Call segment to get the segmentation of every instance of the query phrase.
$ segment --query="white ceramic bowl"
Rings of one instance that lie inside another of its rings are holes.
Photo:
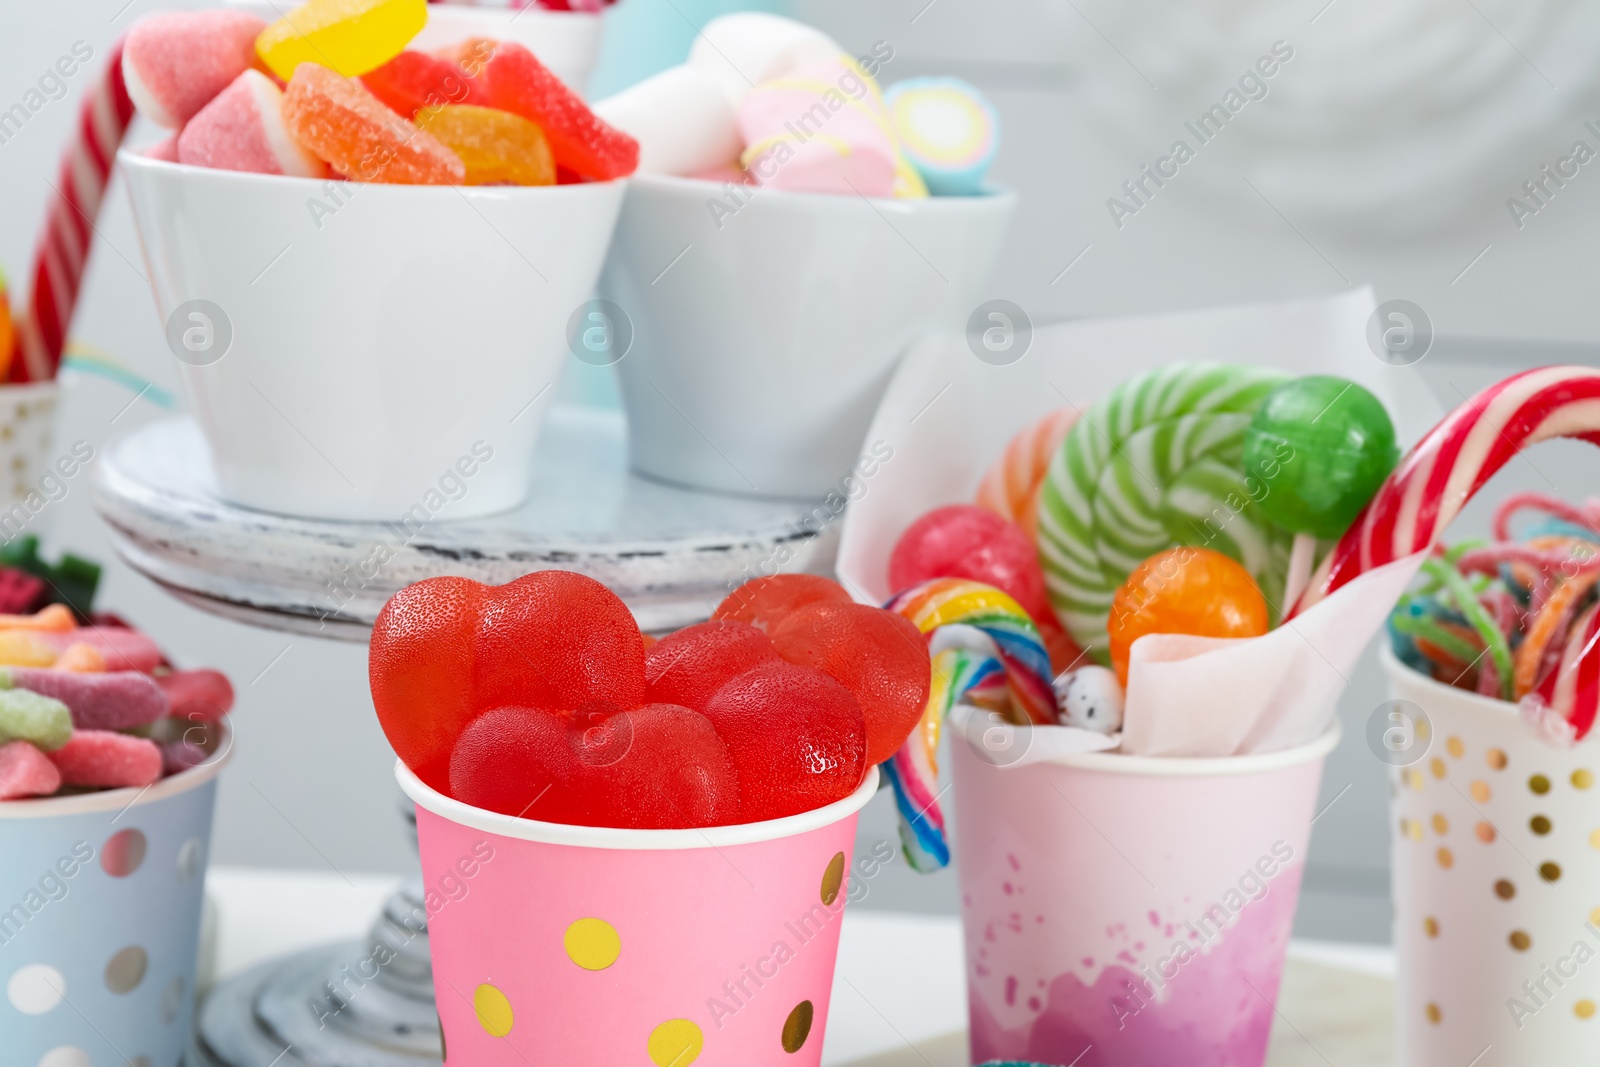
[[[738,208],[724,186],[692,179],[645,175],[632,181],[602,281],[602,295],[620,307],[633,323],[633,346],[617,366],[630,422],[630,458],[636,469],[653,476],[702,488],[772,496],[820,496],[834,489],[855,462],[868,425],[897,359],[916,338],[932,330],[959,330],[980,301],[1001,249],[1017,197],[1011,193],[908,201],[753,190]]]
[[[568,320],[592,292],[623,197],[624,182],[537,188],[401,186],[318,181],[181,166],[125,150],[119,155],[157,304],[189,398],[208,443],[220,497],[240,505],[313,518],[376,521],[390,520],[474,517],[510,509],[525,499],[538,426],[566,357]],[[220,351],[226,326],[232,343]]]
[[[583,94],[599,56],[604,21],[602,16],[579,12],[477,7],[454,4],[429,4],[429,22],[408,47],[417,50],[429,51],[478,36],[517,42],[528,48],[568,86]],[[268,0],[231,0],[227,6],[249,12],[271,23],[298,4],[272,2]]]

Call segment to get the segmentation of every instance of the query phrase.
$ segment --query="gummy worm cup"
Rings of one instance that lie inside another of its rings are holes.
[[[397,762],[396,777],[417,806],[417,828],[428,907],[435,987],[448,1064],[511,1067],[534,1063],[733,1067],[776,1062],[813,1067],[820,1062],[857,814],[878,787],[875,767],[851,797],[800,815],[759,823],[684,830],[630,830],[583,827],[511,818],[466,805],[433,791]]]
[[[1315,742],[1282,752],[1215,759],[1151,758],[1093,752],[1003,767],[978,757],[965,742],[952,744],[958,867],[964,904],[972,1060],[1011,1059],[1087,1067],[1127,1064],[1182,1064],[1186,1067],[1259,1067],[1266,1054],[1324,758],[1340,738],[1337,724]]]
[[[568,354],[567,325],[593,288],[622,201],[623,181],[531,188],[382,185],[294,178],[182,166],[125,150],[120,154],[161,320],[211,454],[219,495],[240,505],[315,518],[402,523],[413,535],[427,520],[477,517],[515,508],[527,495],[538,428]]]
[[[218,774],[232,750],[227,744],[208,761],[141,790],[131,788],[43,799],[0,802],[0,1010],[0,1067],[34,1067],[41,1063],[177,1063],[188,1039],[193,1006],[204,878]]]
[[[1401,664],[1386,647],[1382,653],[1394,699],[1410,703],[1390,707],[1414,718],[1418,707],[1427,717],[1427,737],[1413,724],[1416,738],[1428,747],[1420,760],[1395,770],[1392,853],[1395,940],[1398,953],[1397,1062],[1420,1067],[1467,1063],[1481,1054],[1480,1067],[1514,1067],[1543,1063],[1580,1063],[1593,1057],[1600,1025],[1600,892],[1600,743],[1594,735],[1570,748],[1555,748],[1513,705],[1437,682]]]

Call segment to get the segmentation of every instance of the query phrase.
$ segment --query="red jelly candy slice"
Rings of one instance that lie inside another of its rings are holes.
[[[848,593],[837,582],[821,576],[806,574],[783,574],[770,577],[753,579],[732,592],[713,612],[712,620],[728,620],[747,623],[768,631],[789,614],[802,606],[818,602],[852,602]]]
[[[421,109],[456,104],[482,104],[482,94],[480,85],[454,62],[428,53],[406,50],[382,66],[361,76],[360,80],[370,92],[392,110],[408,119],[414,118]]]
[[[686,707],[657,703],[599,718],[575,731],[574,746],[582,773],[583,791],[588,799],[587,820],[590,825],[643,829],[694,828],[738,822],[741,817],[739,780],[723,740],[707,717]]]
[[[705,710],[726,745],[739,779],[743,821],[769,820],[812,810],[847,797],[859,787],[867,771],[865,726],[860,706],[847,688],[819,671],[776,661],[764,664],[726,683]]]
[[[778,657],[766,632],[744,623],[714,620],[685,628],[666,637],[648,650],[645,661],[648,700],[654,703],[674,704],[701,711],[725,682],[764,662]]]
[[[970,505],[951,505],[928,512],[907,528],[895,546],[889,562],[889,586],[898,592],[932,578],[949,577],[972,579],[998,588],[1017,601],[1035,622],[1058,670],[1072,666],[1082,653],[1061,626],[1049,602],[1042,571],[1033,542],[1019,526],[986,509]]]
[[[822,671],[848,688],[862,708],[867,732],[867,761],[873,765],[891,757],[901,746],[924,712],[930,689],[930,659],[925,639],[913,624],[896,614],[862,604],[816,603],[792,613],[772,631],[772,642],[779,655],[790,663]]]
[[[601,120],[527,49],[515,43],[500,42],[483,66],[481,77],[485,85],[488,105],[517,114],[542,127],[556,162],[588,178],[607,180],[627,176],[638,167],[639,142]]]

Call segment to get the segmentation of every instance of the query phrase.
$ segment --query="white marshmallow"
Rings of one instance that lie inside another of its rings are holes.
[[[691,47],[688,65],[703,70],[714,77],[735,106],[755,87],[803,67],[837,60],[844,51],[836,42],[815,28],[780,16],[757,12],[744,12],[719,17],[706,25]]]
[[[715,77],[700,69],[683,65],[668,69],[594,105],[593,110],[604,121],[635,138],[640,144],[639,172],[687,176],[736,161],[742,147],[734,108]]]

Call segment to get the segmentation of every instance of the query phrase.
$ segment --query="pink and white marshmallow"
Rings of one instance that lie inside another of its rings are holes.
[[[801,68],[764,84],[746,96],[738,108],[738,126],[746,145],[741,161],[751,180],[765,187],[798,192],[885,197],[895,196],[899,151],[875,87],[855,69],[837,60]]]

